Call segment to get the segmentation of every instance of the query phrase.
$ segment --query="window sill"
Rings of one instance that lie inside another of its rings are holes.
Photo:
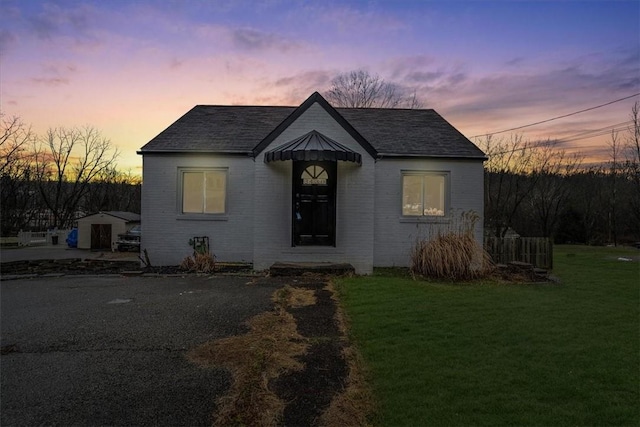
[[[443,216],[402,216],[398,218],[400,223],[429,223],[438,224],[442,223],[443,224],[451,222],[451,218]]]
[[[228,221],[229,217],[225,214],[178,214],[176,217],[177,220],[202,221]]]

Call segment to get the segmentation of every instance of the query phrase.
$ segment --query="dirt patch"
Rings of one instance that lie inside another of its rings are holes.
[[[346,376],[346,365],[343,357],[341,344],[334,341],[318,341],[310,346],[307,352],[297,359],[305,366],[301,371],[287,373],[273,380],[270,386],[283,401],[287,402],[282,415],[282,424],[286,426],[307,426],[318,425],[319,418],[328,407],[334,397],[345,385],[344,381]]]
[[[305,365],[302,370],[285,374],[272,381],[271,385],[276,393],[287,402],[282,419],[283,424],[288,426],[317,425],[322,413],[328,408],[331,401],[344,387],[347,374],[347,365],[342,353],[345,343],[335,320],[336,305],[332,298],[332,293],[325,288],[327,282],[321,278],[313,277],[299,280],[296,287],[307,292],[314,292],[316,304],[297,307],[286,307],[294,317],[298,331],[311,345],[307,352],[298,359]]]
[[[346,384],[342,391],[333,398],[329,406],[323,413],[319,421],[319,425],[324,426],[367,426],[372,425],[370,418],[374,412],[374,397],[368,383],[365,381],[366,376],[363,362],[360,355],[354,347],[349,346],[343,349],[343,354],[348,366],[348,375],[346,380]]]
[[[229,393],[218,401],[218,408],[214,416],[214,425],[281,425],[288,426],[353,425],[366,425],[366,418],[371,408],[371,395],[361,391],[367,389],[356,362],[355,351],[349,345],[332,288],[326,278],[313,276],[300,278],[255,278],[254,283],[270,282],[284,285],[273,294],[275,310],[255,316],[247,323],[250,329],[247,334],[207,343],[189,352],[189,359],[203,366],[225,366],[233,373],[234,382]],[[364,398],[368,403],[362,404]]]
[[[227,338],[205,344],[189,352],[187,356],[189,360],[202,366],[226,366],[233,374],[233,385],[228,394],[219,399],[214,420],[215,426],[238,425],[274,425],[280,418],[284,405],[281,400],[268,386],[270,380],[284,372],[302,370],[303,364],[295,358],[307,351],[307,345],[296,331],[295,322],[290,314],[281,307],[277,307],[274,311],[260,314],[252,318],[248,323],[250,329],[247,334]]]
[[[332,400],[329,406],[322,414],[319,425],[324,426],[372,426],[371,418],[374,414],[375,409],[373,392],[366,380],[366,374],[364,362],[356,347],[351,345],[347,342],[343,348],[343,356],[347,364],[348,370],[345,387]],[[336,313],[335,318],[337,327],[345,340],[348,335],[348,318],[342,309],[337,299],[333,282],[329,282],[325,289],[331,292],[333,300],[336,304]]]

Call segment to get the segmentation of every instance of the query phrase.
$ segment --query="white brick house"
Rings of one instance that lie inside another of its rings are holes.
[[[298,107],[224,106],[196,106],[139,150],[143,157],[142,215],[142,248],[147,250],[153,265],[175,265],[193,252],[188,241],[194,237],[209,236],[211,250],[219,260],[252,262],[256,270],[266,269],[276,261],[303,262],[349,262],[361,274],[371,273],[374,266],[408,266],[411,246],[426,227],[450,222],[456,213],[472,210],[483,215],[483,167],[485,154],[433,110],[333,108],[317,91]],[[483,233],[481,220],[475,234],[479,241]]]

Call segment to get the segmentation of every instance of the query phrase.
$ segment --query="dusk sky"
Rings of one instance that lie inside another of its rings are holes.
[[[611,128],[621,129],[628,125],[630,110],[640,91],[640,1],[306,1],[274,0],[72,1],[0,0],[0,108],[6,116],[19,116],[41,134],[49,127],[93,125],[123,152],[117,164],[138,174],[142,162],[136,151],[196,104],[298,105],[313,92],[327,90],[332,76],[361,68],[392,82],[415,89],[425,108],[434,108],[468,137],[521,126],[630,97],[607,106],[518,131],[531,140],[554,138],[567,140],[564,147],[604,161]]]

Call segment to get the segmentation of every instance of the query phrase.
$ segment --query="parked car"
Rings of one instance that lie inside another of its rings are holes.
[[[118,235],[118,239],[116,243],[118,251],[139,251],[140,249],[141,229],[140,225],[136,225],[126,232],[126,233]]]

